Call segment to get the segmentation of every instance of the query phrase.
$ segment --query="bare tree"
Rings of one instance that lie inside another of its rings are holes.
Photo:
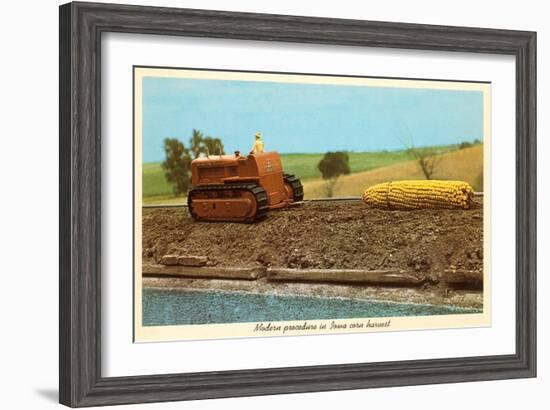
[[[431,147],[415,147],[413,140],[412,135],[407,125],[403,123],[404,129],[398,134],[402,135],[397,137],[406,149],[406,153],[413,158],[414,158],[420,167],[426,179],[431,180],[440,160],[437,150]],[[407,142],[404,137],[406,137]]]
[[[416,160],[422,171],[426,179],[428,180],[432,179],[435,169],[440,161],[440,157],[436,156],[436,151],[431,148],[418,148],[413,146],[409,146],[406,151],[408,155],[412,156]]]

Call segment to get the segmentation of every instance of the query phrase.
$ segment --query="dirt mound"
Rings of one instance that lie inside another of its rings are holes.
[[[196,222],[191,219],[186,208],[143,210],[143,263],[159,263],[164,254],[182,254],[207,256],[209,266],[253,266],[262,265],[270,267],[309,268],[400,269],[438,276],[446,269],[455,267],[472,270],[481,270],[483,265],[483,211],[480,202],[471,210],[439,210],[391,211],[372,209],[360,202],[311,202],[288,209],[270,212],[266,220],[253,224],[210,222]]]

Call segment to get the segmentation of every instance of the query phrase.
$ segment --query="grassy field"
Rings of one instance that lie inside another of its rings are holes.
[[[410,158],[405,151],[394,151],[390,152],[349,152],[349,164],[352,173],[365,171],[409,160]],[[296,175],[303,181],[322,178],[317,166],[325,154],[282,154],[281,156],[285,172]]]
[[[172,189],[165,179],[164,172],[159,162],[157,163],[143,163],[143,200],[145,204],[174,203],[182,202],[183,198],[174,197],[172,193]],[[349,162],[352,174],[360,173],[411,161],[411,157],[404,151],[388,151],[384,152],[349,152]],[[286,173],[294,174],[300,178],[305,185],[311,183],[315,186],[320,183],[323,184],[320,173],[317,166],[324,154],[281,154],[284,169]],[[440,153],[455,151],[458,147],[454,146],[433,147]],[[343,179],[353,176],[352,175],[340,178]]]
[[[477,145],[473,147],[440,154],[436,164],[433,179],[454,180],[466,181],[477,191],[483,191],[483,145]],[[402,180],[425,179],[417,162],[410,160],[396,164],[367,171],[355,173],[340,177],[335,185],[334,196],[357,196],[362,195],[366,188],[375,184],[395,180]],[[326,182],[321,179],[304,181],[304,198],[326,197]]]
[[[144,163],[142,166],[142,192],[143,198],[164,197],[173,196],[171,185],[166,180],[165,175],[160,163]]]

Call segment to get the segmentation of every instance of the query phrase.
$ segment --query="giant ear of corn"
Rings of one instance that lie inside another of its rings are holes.
[[[408,210],[419,209],[431,209],[444,208],[448,209],[459,208],[466,209],[470,208],[474,194],[472,187],[468,183],[461,181],[423,180],[413,180],[409,181],[395,181],[374,185],[370,187],[364,192],[363,197],[364,202],[371,206],[384,209]]]

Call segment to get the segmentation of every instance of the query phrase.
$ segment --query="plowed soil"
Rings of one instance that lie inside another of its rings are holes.
[[[210,266],[255,266],[303,268],[403,269],[435,278],[440,276],[445,269],[451,268],[474,270],[483,270],[483,208],[478,200],[470,210],[436,210],[392,211],[372,209],[361,202],[311,202],[281,210],[271,211],[266,219],[254,224],[211,222],[196,222],[190,217],[186,208],[143,209],[143,262],[158,263],[163,255],[172,254],[206,256]]]

